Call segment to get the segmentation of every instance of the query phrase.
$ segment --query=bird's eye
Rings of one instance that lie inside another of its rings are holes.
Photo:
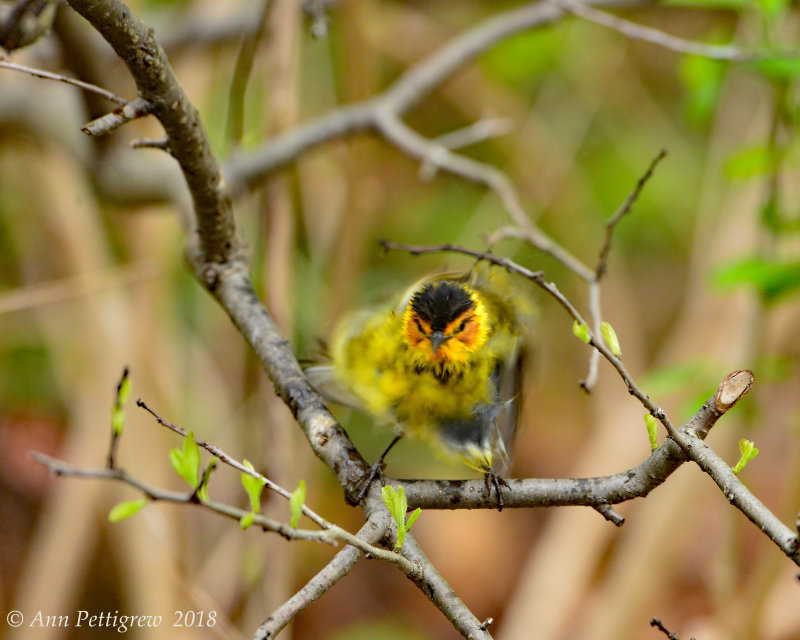
[[[460,324],[459,329],[458,327],[458,332],[463,332],[471,318],[465,318]]]
[[[421,334],[426,335],[427,335],[426,332],[420,322],[417,318],[414,318],[414,322],[415,322],[417,327]]]

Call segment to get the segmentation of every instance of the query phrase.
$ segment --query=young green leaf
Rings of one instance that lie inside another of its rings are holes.
[[[418,507],[410,514],[407,520],[406,525],[406,531],[409,531],[411,527],[417,519],[421,513],[421,509],[422,508]]]
[[[741,439],[739,442],[739,447],[741,456],[739,460],[732,470],[736,474],[740,473],[747,463],[758,455],[759,451],[755,446],[753,442],[746,439]]]
[[[407,501],[403,487],[401,486],[396,490],[390,484],[382,488],[382,497],[384,502],[393,518],[399,527],[404,523],[405,513],[407,509]]]
[[[573,334],[585,343],[587,344],[590,342],[590,338],[587,325],[583,323],[579,323],[578,321],[574,321],[573,326]]]
[[[305,481],[301,479],[298,486],[291,495],[290,500],[290,506],[291,518],[290,523],[293,528],[296,528],[301,515],[306,495],[306,485]]]
[[[111,426],[114,436],[121,436],[124,426],[124,406],[129,395],[131,386],[129,374],[129,370],[126,366],[123,371],[122,376],[117,386],[117,392],[114,404],[112,408]]]
[[[189,432],[185,438],[181,449],[171,449],[169,452],[169,458],[172,465],[178,475],[186,482],[194,488],[198,486],[200,479],[200,453],[199,448],[194,439],[193,433]]]
[[[621,348],[616,333],[610,323],[603,321],[600,328],[604,340],[614,356],[619,357],[621,356]]]
[[[240,477],[243,486],[248,496],[250,503],[252,513],[260,513],[260,498],[266,481],[262,478],[253,476],[243,472]],[[246,459],[242,462],[249,470],[255,471],[254,466]]]
[[[198,487],[197,496],[201,501],[206,502],[209,500],[208,489],[208,485],[211,473],[216,467],[218,463],[218,458],[213,458],[210,462],[202,477],[201,485]]]
[[[645,421],[651,448],[652,451],[656,450],[658,446],[657,439],[658,422],[655,417],[648,413],[643,416]]]
[[[108,515],[108,520],[111,522],[118,522],[134,515],[144,507],[149,501],[149,499],[145,497],[140,499],[123,502],[116,504],[110,511]]]
[[[407,509],[407,497],[406,499],[404,488],[400,485],[396,491],[392,486],[388,485],[382,488],[382,496],[385,504],[397,526],[397,541],[394,548],[395,551],[399,551],[402,547],[406,534],[421,513],[421,509],[417,508],[409,517],[406,522],[405,516]]]
[[[253,523],[255,515],[252,511],[242,516],[239,522],[240,529],[244,530],[250,527]]]

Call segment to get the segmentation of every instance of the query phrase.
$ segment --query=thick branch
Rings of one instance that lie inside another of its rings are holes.
[[[270,615],[259,627],[254,635],[254,640],[265,640],[274,637],[302,611],[325,593],[339,580],[345,576],[363,556],[363,552],[352,546],[348,545],[336,554],[333,559],[300,590]],[[372,546],[377,543],[384,537],[389,521],[388,512],[372,515],[355,536]]]
[[[421,550],[412,536],[407,534],[404,542],[402,552],[404,556],[418,567],[422,567],[422,571],[406,574],[448,619],[459,633],[465,638],[477,640],[483,639],[491,640],[491,636],[484,626],[468,608]]]
[[[225,263],[240,250],[235,234],[231,203],[225,189],[219,167],[211,149],[197,111],[189,101],[177,80],[163,50],[150,30],[119,0],[71,0],[70,5],[89,22],[108,42],[128,67],[136,82],[140,98],[150,104],[152,112],[162,124],[170,141],[170,151],[180,165],[193,199],[202,256],[195,256],[195,263]]]
[[[276,324],[254,292],[244,263],[237,264],[208,273],[207,287],[230,316],[236,326],[254,350],[275,387],[276,391],[288,406],[297,420],[316,455],[334,472],[338,482],[342,485],[349,500],[354,501],[358,492],[360,480],[369,473],[369,467],[352,444],[344,431],[327,409],[318,393],[310,386],[287,341],[281,334]]]
[[[639,497],[644,497],[660,485],[682,464],[689,459],[678,444],[671,439],[667,439],[647,459],[637,466],[617,474],[592,478],[562,479],[508,479],[508,492],[504,491],[504,507],[598,506],[619,503]],[[496,499],[486,494],[484,480],[452,481],[402,480],[410,507],[446,509],[461,508],[496,508]],[[718,391],[705,403],[689,421],[680,427],[679,432],[683,434],[693,433],[696,439],[702,440],[720,417],[732,406],[718,403]],[[740,398],[748,390],[740,389]],[[724,380],[720,387],[729,387]]]

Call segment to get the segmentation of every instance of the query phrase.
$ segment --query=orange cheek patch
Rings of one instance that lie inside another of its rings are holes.
[[[446,334],[451,335],[462,342],[467,349],[477,348],[480,344],[480,337],[479,320],[472,311],[468,311],[449,323],[446,329]],[[466,320],[464,330],[459,332],[460,324]]]
[[[414,347],[427,338],[426,334],[422,333],[417,324],[418,318],[412,315],[407,319],[405,327],[405,331],[404,331],[406,340],[409,346]],[[424,331],[429,331],[429,327],[424,321],[418,320],[422,326]]]
[[[460,333],[458,337],[468,348],[480,346],[481,338],[478,322],[474,319],[468,322],[463,332]]]

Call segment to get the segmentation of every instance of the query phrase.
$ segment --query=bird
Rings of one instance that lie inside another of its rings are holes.
[[[393,304],[363,309],[345,316],[333,332],[328,363],[308,367],[305,372],[310,382],[326,399],[356,408],[395,428],[395,438],[377,460],[359,496],[359,502],[374,479],[382,472],[384,458],[400,438],[407,434],[428,442],[441,456],[455,458],[485,475],[487,494],[495,487],[499,511],[503,506],[500,475],[508,461],[508,449],[516,428],[519,384],[525,328],[531,317],[531,307],[517,288],[511,287],[506,276],[479,262],[463,275],[441,274],[419,280]]]

